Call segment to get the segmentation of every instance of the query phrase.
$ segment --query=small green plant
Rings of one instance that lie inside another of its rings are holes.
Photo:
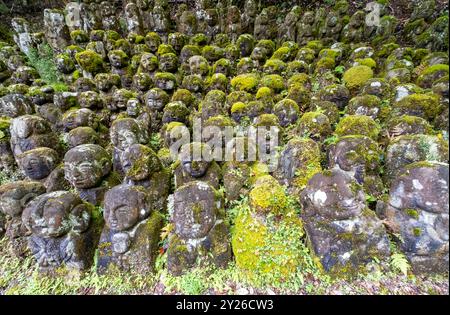
[[[335,73],[338,74],[342,75],[345,71],[345,67],[341,65],[339,66],[337,66],[334,70]]]
[[[153,133],[151,136],[149,143],[149,146],[156,152],[158,152],[161,147],[161,137],[159,133]]]
[[[405,255],[401,253],[394,253],[391,255],[390,264],[391,268],[402,273],[403,275],[407,276],[410,265]]]
[[[54,53],[51,47],[47,44],[44,44],[39,50],[35,49],[31,49],[27,55],[29,62],[30,66],[36,69],[40,76],[47,84],[52,86],[56,91],[67,91],[68,89],[64,83],[60,82],[57,73],[58,73],[54,59]]]

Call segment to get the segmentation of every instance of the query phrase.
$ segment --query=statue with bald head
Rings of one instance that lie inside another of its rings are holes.
[[[64,155],[64,167],[65,177],[68,181],[78,192],[83,200],[87,201],[95,205],[101,205],[104,193],[111,187],[118,183],[119,179],[111,171],[112,166],[110,154],[105,149],[98,145],[92,144],[84,144],[71,149]]]
[[[152,271],[154,264],[158,247],[159,236],[163,223],[162,217],[160,213],[154,210],[152,201],[146,190],[142,187],[123,184],[112,188],[105,195],[104,217],[105,225],[101,235],[97,265],[99,273],[112,272],[115,270],[136,272],[141,274],[145,274]]]

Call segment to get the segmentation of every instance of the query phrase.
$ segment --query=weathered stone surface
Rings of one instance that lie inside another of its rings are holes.
[[[372,211],[368,209],[365,200],[365,196],[361,186],[351,177],[342,171],[338,170],[332,170],[316,174],[308,183],[307,187],[301,194],[301,202],[303,206],[302,216],[313,253],[320,261],[324,269],[328,272],[350,276],[361,269],[375,257],[383,260],[390,254],[389,241],[384,226]]]
[[[64,266],[71,269],[78,270],[84,270],[90,267],[93,261],[93,257],[102,224],[96,217],[95,210],[92,206],[84,202],[77,196],[73,193],[64,191],[57,191],[42,195],[35,199],[23,210],[22,217],[23,223],[31,234],[28,240],[28,246],[42,271],[52,273],[58,268]]]
[[[400,247],[407,256],[415,272],[419,273],[448,272],[448,241],[449,218],[448,191],[449,171],[448,164],[435,162],[418,162],[407,165],[403,170],[393,181],[390,188],[389,198],[381,214],[385,219],[387,226],[395,233],[401,235]]]
[[[105,220],[105,226],[102,232],[98,246],[99,250],[99,255],[97,259],[97,270],[101,273],[117,270],[142,274],[145,274],[153,271],[159,240],[159,236],[163,221],[162,215],[157,212],[153,207],[151,200],[143,187],[127,185],[121,185],[113,188],[105,194],[105,203],[103,216]]]

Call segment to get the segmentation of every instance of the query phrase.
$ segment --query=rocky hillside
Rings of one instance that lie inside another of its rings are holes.
[[[449,174],[448,123],[449,119],[448,12],[445,1],[308,1],[148,0],[63,2],[59,1],[0,1],[0,244],[0,294],[25,293],[186,293],[201,294],[248,293],[331,294],[448,294]]]

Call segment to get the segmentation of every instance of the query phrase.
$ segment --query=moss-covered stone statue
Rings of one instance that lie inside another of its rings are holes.
[[[213,264],[217,267],[221,268],[226,267],[231,257],[231,251],[228,226],[224,220],[224,213],[222,196],[210,185],[201,181],[192,181],[180,187],[175,191],[173,199],[173,210],[171,214],[170,220],[173,225],[173,229],[169,236],[169,242],[167,250],[168,268],[169,272],[175,275],[183,274],[191,268],[200,265]]]
[[[140,186],[124,185],[120,185],[112,188],[105,195],[105,203],[103,215],[105,223],[98,246],[99,253],[97,259],[97,271],[100,273],[119,271],[126,272],[131,272],[143,275],[153,271],[160,240],[160,231],[163,225],[163,218],[161,214],[153,208],[153,204],[144,188]]]

